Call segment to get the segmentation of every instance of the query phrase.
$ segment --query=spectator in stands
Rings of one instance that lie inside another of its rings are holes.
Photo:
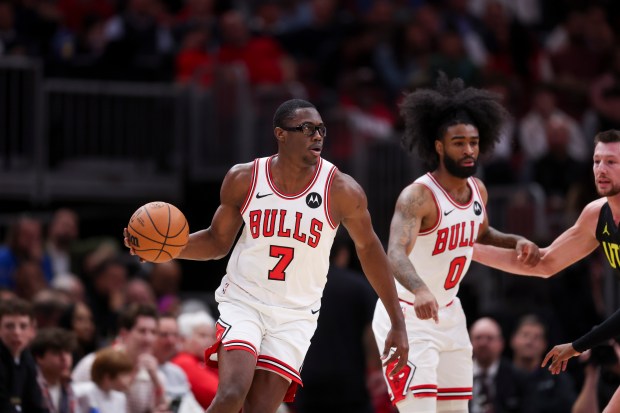
[[[157,324],[158,316],[154,307],[137,304],[128,306],[119,316],[119,336],[117,341],[113,346],[124,351],[128,356],[134,367],[132,380],[129,389],[126,393],[128,402],[128,410],[132,413],[139,413],[153,410],[157,412],[166,411],[165,397],[165,378],[158,371],[158,363],[152,353],[157,331]],[[72,376],[74,381],[78,382],[89,381],[91,377],[90,370],[96,355],[92,353],[83,358],[74,369]]]
[[[217,61],[221,64],[231,64],[238,63],[245,66],[250,84],[255,85],[280,85],[296,79],[294,61],[289,58],[276,41],[269,37],[254,37],[250,32],[246,20],[241,12],[233,9],[223,13],[220,17],[219,24],[221,32],[221,45],[217,53]]]
[[[620,47],[616,47],[614,51],[609,70],[595,80],[590,89],[590,97],[592,105],[598,117],[598,129],[602,130],[611,129],[620,129]]]
[[[576,396],[573,383],[569,375],[553,375],[546,369],[541,369],[540,366],[547,347],[547,330],[545,325],[537,316],[530,314],[522,317],[519,321],[510,341],[510,345],[513,352],[513,364],[516,369],[523,373],[527,382],[528,388],[524,403],[529,413],[562,413],[570,411]]]
[[[550,85],[540,84],[533,95],[530,110],[519,123],[519,135],[520,145],[527,161],[531,163],[545,156],[550,151],[547,124],[553,118],[555,123],[564,125],[568,133],[567,151],[570,156],[577,161],[585,161],[591,157],[585,138],[577,122],[558,107],[555,91]]]
[[[526,395],[526,384],[524,378],[516,370],[510,361],[501,356],[504,349],[504,339],[499,324],[492,318],[484,317],[475,321],[470,328],[470,335],[473,347],[474,373],[473,399],[470,403],[470,413],[486,413],[490,411],[500,412],[523,413],[528,412],[528,406],[523,403]]]
[[[406,88],[427,83],[429,75],[428,68],[428,60],[434,48],[435,40],[432,32],[419,22],[420,14],[416,12],[413,17],[406,23],[396,27],[389,42],[382,42],[375,48],[374,61],[377,72],[383,83],[387,88],[391,98],[397,100]],[[430,9],[428,13],[435,13],[434,9],[426,6]]]
[[[95,268],[88,281],[87,286],[87,303],[93,313],[93,317],[97,331],[101,338],[105,339],[113,337],[117,330],[119,312],[125,304],[125,290],[127,283],[128,271],[124,263],[117,258],[106,259]]]
[[[40,388],[37,383],[37,373],[35,361],[27,347],[32,339],[35,326],[33,316],[32,308],[29,303],[20,299],[13,299],[0,302],[0,411],[4,413],[49,413],[44,403]]]
[[[153,290],[151,286],[148,282],[141,278],[136,277],[130,280],[126,285],[124,303],[136,303],[148,305],[156,305],[156,301],[155,296]]]
[[[548,203],[553,207],[554,198],[560,198],[556,202],[563,209],[565,205],[565,199],[570,189],[586,171],[586,165],[581,160],[584,156],[574,157],[571,153],[571,134],[570,123],[566,123],[564,119],[554,115],[544,122],[544,136],[540,137],[546,141],[546,150],[542,156],[532,163],[532,178],[542,186],[548,198]],[[588,153],[584,144],[582,148],[584,153]]]
[[[151,285],[157,299],[160,314],[172,314],[179,315],[180,300],[178,295],[182,277],[182,269],[178,261],[172,260],[165,263],[157,264],[153,266],[149,277]]]
[[[95,327],[91,310],[84,302],[77,302],[70,305],[64,312],[59,321],[59,326],[69,331],[73,332],[76,338],[76,345],[72,355],[74,366],[86,355],[96,351],[97,347]]]
[[[74,335],[70,332],[61,328],[50,328],[40,329],[30,345],[30,349],[38,367],[38,383],[42,393],[44,401],[50,413],[76,413],[75,398],[70,383],[72,363],[72,353],[76,344]]]
[[[105,28],[106,46],[103,59],[108,77],[115,79],[142,81],[170,81],[172,77],[172,55],[174,48],[174,42],[169,25],[159,24],[160,13],[163,7],[159,0],[129,0],[123,12],[110,19]]]
[[[363,275],[350,269],[349,264],[351,253],[348,238],[337,236],[334,241],[330,259],[331,263],[321,304],[318,326],[305,359],[301,374],[304,386],[298,390],[295,400],[295,409],[300,413],[309,413],[327,411],[366,413],[375,412],[375,406],[385,411],[386,405],[389,411],[390,403],[387,388],[381,367],[380,356],[371,327],[377,296]]]
[[[215,58],[212,52],[209,51],[209,42],[211,38],[211,34],[210,29],[200,26],[194,27],[187,27],[184,31],[180,49],[175,58],[175,78],[178,83],[185,84],[199,85],[205,87],[212,86],[215,67]]]
[[[6,246],[0,247],[0,287],[16,288],[15,278],[15,274],[20,264],[26,262],[36,263],[40,267],[46,282],[50,282],[52,278],[53,274],[50,258],[44,253],[42,237],[42,226],[40,220],[27,216],[19,216],[11,225],[8,231]]]
[[[565,26],[566,32],[566,42],[563,47],[551,54],[551,63],[553,74],[553,82],[558,88],[559,103],[563,110],[576,119],[580,119],[588,103],[588,88],[592,81],[602,74],[609,56],[606,52],[598,49],[603,42],[592,43],[588,38],[588,29],[595,28],[591,25],[608,25],[604,17],[595,24],[588,16],[589,10],[574,9],[568,14]],[[592,10],[596,16],[596,11]]]
[[[71,272],[71,256],[70,249],[72,244],[78,239],[79,233],[79,220],[77,215],[73,210],[66,208],[62,208],[55,212],[49,225],[47,241],[46,242],[46,251],[51,260],[53,273],[55,278]]]
[[[191,389],[196,399],[205,410],[211,403],[215,396],[218,384],[218,376],[216,371],[206,366],[205,367],[204,350],[210,346],[215,342],[215,322],[211,316],[205,312],[198,312],[196,313],[188,313],[180,315],[178,319],[179,330],[181,337],[181,349],[177,355],[173,357],[171,361],[181,367],[185,372],[190,383]]]
[[[71,305],[67,297],[61,292],[51,289],[43,289],[35,295],[31,301],[33,307],[34,317],[37,328],[58,327],[62,317],[67,308]]]
[[[97,352],[94,356],[90,373],[92,380],[74,383],[73,388],[78,401],[79,413],[137,413],[137,411],[131,410],[127,402],[127,398],[125,393],[129,392],[135,365],[125,351],[109,347]]]
[[[74,274],[69,273],[59,276],[55,277],[52,281],[51,285],[54,289],[63,293],[66,295],[70,302],[75,303],[86,300],[85,289],[84,284],[81,279]]]
[[[13,276],[16,294],[21,298],[30,301],[40,292],[44,290],[47,286],[45,276],[39,263],[34,260],[24,260],[19,263],[16,268]]]
[[[174,316],[166,315],[159,317],[157,337],[154,346],[153,354],[157,358],[159,365],[159,370],[164,376],[166,380],[166,396],[169,401],[171,406],[178,405],[182,411],[192,411],[203,412],[204,410],[196,400],[192,392],[190,384],[184,370],[170,361],[178,352],[180,345],[180,340],[178,324]]]

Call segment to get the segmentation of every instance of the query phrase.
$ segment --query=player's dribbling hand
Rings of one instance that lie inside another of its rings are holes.
[[[130,245],[129,240],[129,234],[127,228],[124,228],[123,231],[124,241],[123,239],[124,245],[128,248],[129,248],[131,256],[132,255],[137,256],[137,255],[133,247]],[[141,262],[143,263],[146,262],[145,260],[139,257]]]
[[[418,289],[414,291],[415,297],[414,308],[416,315],[419,319],[424,320],[433,319],[437,324],[439,321],[438,314],[439,306],[437,300],[427,287],[423,287]]]
[[[522,239],[517,242],[515,249],[517,253],[517,259],[524,264],[531,267],[537,265],[540,260],[541,256],[539,248],[536,244],[526,239]]]
[[[566,371],[567,364],[569,359],[576,356],[580,354],[573,348],[572,343],[566,343],[564,344],[556,345],[549,351],[542,362],[541,367],[545,367],[548,362],[552,360],[552,362],[548,369],[553,374],[558,374],[562,371]]]
[[[407,334],[404,322],[402,322],[398,327],[393,325],[388,333],[381,358],[383,366],[387,366],[396,361],[394,367],[386,373],[391,377],[400,372],[407,364],[409,349]]]

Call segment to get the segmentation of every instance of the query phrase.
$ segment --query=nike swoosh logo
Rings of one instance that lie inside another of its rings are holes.
[[[273,193],[263,194],[257,193],[256,196],[257,199],[260,199],[268,196],[273,195]]]
[[[444,216],[446,216],[450,214],[450,213],[454,211],[454,209],[449,211],[444,211]]]
[[[311,313],[313,314],[317,314],[320,310],[320,308],[316,310],[317,311],[311,309]]]

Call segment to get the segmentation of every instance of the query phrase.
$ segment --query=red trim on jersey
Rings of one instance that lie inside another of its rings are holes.
[[[443,396],[437,395],[437,400],[443,401],[452,400],[469,400],[473,398],[473,396],[472,395],[466,396]]]
[[[418,235],[422,236],[431,233],[438,228],[441,222],[442,218],[441,209],[439,205],[439,203],[436,197],[432,188],[425,184],[420,182],[416,182],[416,183],[425,187],[430,191],[437,211],[437,218],[438,216],[436,223],[431,228],[427,229],[420,229]]]
[[[450,202],[456,207],[460,209],[465,209],[469,207],[472,203],[474,199],[474,190],[469,182],[469,178],[467,181],[469,187],[470,185],[470,188],[472,192],[470,200],[467,203],[463,204],[459,203],[450,196],[449,194],[441,185],[432,175],[431,173],[427,173],[427,174],[430,178],[437,186],[443,193]]]
[[[267,159],[266,164],[266,176],[268,184],[275,194],[281,198],[290,200],[299,198],[309,191],[318,179],[320,171],[322,167],[323,161],[320,157],[318,163],[316,166],[314,175],[310,181],[302,191],[296,194],[285,194],[277,189],[273,180],[271,172],[271,162],[276,155],[273,155]]]
[[[334,165],[328,174],[326,182],[324,194],[325,201],[324,204],[324,209],[325,213],[328,223],[332,229],[336,229],[337,225],[333,221],[330,212],[330,198],[329,193],[334,176],[337,170],[337,169]]]
[[[242,216],[243,214],[247,208],[254,194],[254,192],[256,188],[256,184],[258,177],[258,173],[259,159],[255,159],[253,168],[251,184],[240,212],[241,212]]]

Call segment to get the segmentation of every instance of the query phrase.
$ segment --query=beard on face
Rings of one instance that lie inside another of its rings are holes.
[[[476,160],[472,158],[474,161],[474,166],[462,166],[456,161],[447,155],[445,155],[443,159],[443,164],[447,171],[452,175],[456,177],[465,179],[472,176],[476,173],[478,164]]]
[[[598,195],[602,197],[602,196],[609,197],[614,196],[620,193],[620,187],[614,185],[613,184],[611,188],[607,190],[600,190],[597,184],[596,188]]]

